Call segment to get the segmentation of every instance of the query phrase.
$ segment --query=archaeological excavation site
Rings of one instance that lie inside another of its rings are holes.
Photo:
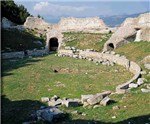
[[[150,124],[150,12],[146,12],[134,17],[129,17],[123,20],[121,24],[113,27],[107,24],[100,16],[76,18],[78,17],[61,17],[58,23],[53,24],[46,21],[41,17],[31,16],[26,17],[23,24],[19,24],[17,23],[6,16],[1,18],[1,37],[2,35],[1,62],[2,70],[1,74],[2,80],[2,92],[1,96],[2,104],[2,123],[7,124],[48,124],[46,123],[55,124]]]

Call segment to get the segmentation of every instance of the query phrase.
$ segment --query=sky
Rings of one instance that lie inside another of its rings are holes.
[[[150,0],[31,0],[14,0],[16,4],[21,4],[25,6],[29,12],[31,14],[35,16],[40,15],[48,22],[51,23],[57,23],[61,17],[85,17],[104,16],[118,15],[127,14],[132,14],[139,13],[143,12],[150,11]]]

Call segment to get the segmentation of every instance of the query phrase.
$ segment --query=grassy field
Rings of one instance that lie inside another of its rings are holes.
[[[106,90],[110,90],[114,91],[116,86],[131,78],[133,75],[125,70],[123,67],[116,65],[112,67],[101,65],[95,65],[94,63],[84,60],[79,60],[71,58],[65,57],[57,57],[52,54],[51,55],[42,57],[32,58],[27,58],[15,60],[3,60],[2,63],[2,122],[6,124],[16,124],[21,123],[27,119],[28,115],[41,106],[46,104],[41,103],[40,100],[41,97],[46,96],[50,97],[56,94],[62,98],[64,97],[75,98],[80,98],[80,94],[92,94]],[[150,123],[150,93],[142,93],[140,89],[147,86],[144,85],[136,89],[131,90],[131,92],[126,94],[120,95],[112,95],[111,99],[115,101],[114,103],[109,105],[105,107],[102,106],[98,108],[94,109],[91,107],[81,107],[69,108],[61,107],[60,109],[69,114],[69,118],[59,123],[70,124],[113,124],[146,124]],[[131,43],[124,46],[115,50],[115,52],[126,55],[130,59],[135,61],[138,63],[146,56],[150,54],[149,48],[149,43],[145,42],[138,43]],[[77,110],[86,114],[86,116],[78,115],[74,115],[70,112]],[[121,108],[118,110],[113,110],[112,107],[117,105]],[[150,83],[150,77],[146,75],[142,77],[144,77],[149,81],[146,83]],[[143,64],[140,64],[141,67],[148,72],[149,71],[144,68]],[[58,70],[58,73],[54,73],[54,69]],[[116,116],[116,118],[112,120],[112,116]]]
[[[118,54],[124,55],[130,60],[134,61],[138,63],[148,55],[150,55],[150,43],[148,42],[144,42],[144,41],[142,42],[131,42],[115,50],[115,52],[120,53]]]
[[[20,51],[21,49],[20,44],[22,44],[22,46],[26,49],[36,49],[34,48],[40,49],[40,48],[45,46],[44,40],[41,38],[37,37],[30,33],[25,31],[21,31],[14,29],[9,30],[3,29],[1,30],[2,36],[1,34],[2,42],[2,51],[6,52],[15,51]],[[33,42],[35,41],[40,41],[43,43],[41,44],[37,44]]]
[[[112,34],[97,34],[93,33],[95,34],[89,33],[73,33],[69,32],[71,33],[64,33],[64,41],[66,45],[67,46],[76,47],[74,48],[83,49],[93,49],[98,51],[102,51],[103,46],[105,42],[109,39]]]

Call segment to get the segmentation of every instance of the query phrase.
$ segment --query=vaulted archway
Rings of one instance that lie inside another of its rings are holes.
[[[107,46],[107,50],[113,50],[114,48],[114,44],[113,43],[109,43]]]
[[[59,45],[58,40],[56,37],[52,37],[51,39],[50,37],[49,44],[49,51],[57,51]]]

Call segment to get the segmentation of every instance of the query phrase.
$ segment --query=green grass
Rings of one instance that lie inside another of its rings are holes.
[[[22,44],[24,48],[29,49],[36,49],[34,48],[40,49],[40,48],[45,46],[44,40],[41,38],[37,37],[32,34],[28,33],[30,32],[15,30],[17,29],[5,30],[7,29],[3,29],[1,30],[2,36],[1,34],[2,40],[2,50],[5,52],[10,52],[10,48],[12,52],[13,51],[19,51],[21,50],[20,45],[21,44]],[[40,41],[42,42],[42,46],[41,44],[37,44],[33,42],[36,41]]]
[[[66,45],[67,46],[76,47],[74,48],[83,49],[93,49],[98,51],[102,51],[103,46],[106,41],[110,38],[111,34],[97,34],[93,33],[95,34],[89,33],[80,33],[82,32],[73,33],[69,32],[71,33],[64,33],[64,41]]]
[[[122,67],[117,65],[113,67],[106,66],[100,65],[96,65],[93,63],[88,61],[75,59],[66,57],[62,58],[60,57],[56,57],[53,55],[48,55],[50,56],[41,57],[30,59],[22,59],[14,61],[2,60],[2,80],[3,84],[2,86],[3,90],[2,95],[6,95],[5,96],[6,101],[17,101],[26,100],[33,101],[40,101],[40,97],[46,96],[50,97],[56,94],[62,98],[64,97],[73,98],[80,98],[81,94],[94,94],[100,92],[104,90],[110,90],[115,91],[115,87],[120,84],[126,81],[133,75]],[[4,119],[8,117],[12,118],[7,120],[6,122],[14,121],[13,117],[16,113],[15,112],[8,115],[4,115]],[[11,110],[12,104],[5,106],[5,99],[4,101],[4,110]],[[52,69],[56,69],[60,72],[54,73]],[[14,122],[20,122],[22,118],[18,117],[20,118]],[[60,81],[64,86],[56,84]],[[24,108],[23,106],[19,106],[18,109]],[[120,72],[115,72],[116,69]],[[15,106],[14,105],[14,109],[17,109]],[[24,114],[27,115],[26,111]],[[97,120],[99,117],[97,115]],[[90,112],[86,111],[90,114]]]
[[[125,55],[128,59],[136,62],[140,62],[140,60],[141,60],[148,55],[150,55],[150,44],[149,42],[145,42],[143,41],[141,42],[131,42],[115,50],[115,52],[121,54],[121,55]]]
[[[106,90],[110,90],[114,91],[116,86],[128,80],[133,76],[130,72],[126,71],[123,67],[116,65],[112,67],[101,65],[96,65],[93,63],[85,60],[81,60],[65,57],[57,57],[53,55],[43,57],[18,59],[16,61],[10,60],[2,60],[2,65],[2,122],[6,124],[12,124],[21,123],[27,120],[28,115],[37,109],[41,106],[46,105],[40,102],[40,98],[44,96],[50,97],[56,94],[62,98],[64,97],[73,98],[80,98],[80,94],[92,94]],[[59,123],[70,124],[85,124],[89,123],[108,124],[114,123],[115,124],[127,124],[131,121],[131,124],[144,124],[150,122],[149,117],[150,119],[150,97],[149,93],[142,93],[140,89],[147,86],[143,85],[138,88],[132,90],[129,93],[121,95],[112,95],[111,99],[115,101],[114,103],[109,105],[105,107],[102,106],[98,108],[94,109],[90,107],[82,107],[69,108],[61,107],[60,109],[67,113],[77,110],[86,113],[86,116],[69,114],[69,119]],[[138,43],[131,43],[124,46],[115,50],[118,53],[126,55],[130,59],[139,63],[146,56],[150,54],[149,48],[149,43],[143,42]],[[112,110],[112,107],[116,105],[121,107],[119,110]],[[148,81],[147,83],[150,83],[150,77],[144,76]],[[59,73],[54,73],[52,69],[57,69]],[[148,72],[149,71],[144,68],[143,64],[139,65]],[[116,119],[112,119],[112,116],[116,116]],[[60,86],[58,82],[62,82]],[[119,72],[114,71],[118,70]]]

